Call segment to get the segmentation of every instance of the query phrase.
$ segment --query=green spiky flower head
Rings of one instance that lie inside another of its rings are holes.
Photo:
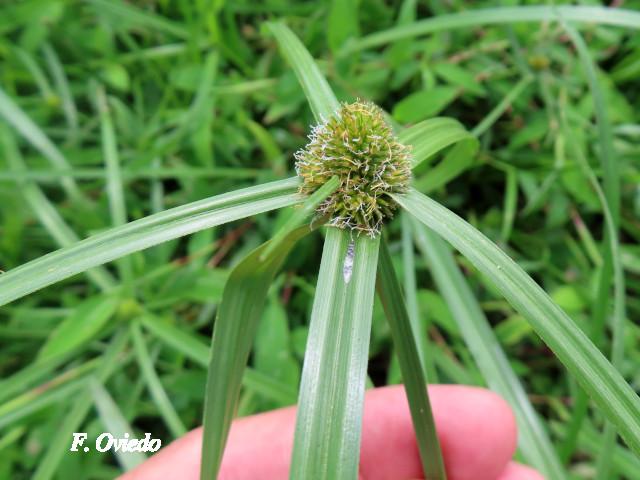
[[[396,205],[389,194],[406,192],[411,176],[411,156],[409,147],[400,143],[385,120],[382,110],[371,102],[356,101],[350,104],[342,104],[331,118],[312,128],[307,146],[295,154],[297,174],[304,180],[300,190],[302,194],[311,194],[335,175],[341,180],[338,189],[318,207],[318,214],[331,216],[330,225],[354,230],[376,236],[385,220],[391,218]]]

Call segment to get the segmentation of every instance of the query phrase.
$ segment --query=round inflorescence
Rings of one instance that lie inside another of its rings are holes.
[[[391,128],[385,120],[382,110],[371,102],[356,101],[350,104],[343,104],[330,119],[312,128],[309,144],[295,154],[297,174],[304,180],[299,192],[309,195],[335,176],[339,178],[340,184],[337,190],[318,206],[318,214],[330,216],[330,225],[366,233],[372,236],[377,235],[383,222],[393,216],[396,205],[389,194],[406,192],[411,176],[411,157],[410,148],[398,142]]]

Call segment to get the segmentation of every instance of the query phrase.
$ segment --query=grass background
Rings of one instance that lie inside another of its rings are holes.
[[[313,54],[340,100],[371,99],[389,111],[398,122],[410,124],[439,114],[453,117],[474,130],[506,96],[510,102],[505,113],[481,131],[481,150],[472,162],[454,166],[455,177],[429,193],[499,243],[604,350],[610,351],[609,334],[593,320],[610,316],[597,285],[603,263],[603,216],[600,202],[569,148],[579,144],[598,176],[603,175],[598,158],[603,148],[585,66],[565,29],[556,23],[511,24],[445,31],[341,56],[341,49],[355,38],[429,16],[494,6],[497,2],[269,1],[93,1],[5,1],[0,8],[0,268],[6,271],[62,246],[125,221],[222,192],[285,177],[293,172],[292,152],[304,145],[312,116],[300,86],[262,22],[283,18]],[[98,454],[57,454],[49,445],[70,442],[64,428],[76,424],[92,438],[102,431],[150,432],[165,443],[200,423],[212,322],[229,267],[275,232],[288,212],[251,218],[158,246],[45,289],[0,309],[0,478],[64,478],[109,478],[142,459]],[[640,389],[640,108],[640,36],[633,30],[591,25],[580,28],[597,71],[617,158],[616,172],[620,177],[621,251],[627,286],[626,355],[618,368],[636,390]],[[544,417],[556,447],[576,478],[593,478],[603,418],[591,411],[581,426],[574,449],[568,432],[576,418],[578,387],[521,317],[462,258],[456,258],[537,411]],[[311,235],[293,252],[270,292],[237,411],[242,416],[295,402],[321,248],[321,238]],[[417,306],[428,337],[439,382],[485,384],[446,302],[427,269],[428,261],[416,250]],[[382,306],[375,304],[369,374],[374,385],[400,382]],[[612,453],[613,478],[634,478],[640,464],[620,443]],[[397,270],[402,274],[400,221],[388,226],[391,250]],[[91,203],[70,196],[64,177],[74,176]],[[417,185],[429,185],[428,171],[416,171]],[[564,117],[576,127],[569,136],[560,126]],[[626,1],[624,8],[640,10],[640,2]],[[118,298],[103,292],[115,284]],[[109,203],[121,190],[123,203]]]

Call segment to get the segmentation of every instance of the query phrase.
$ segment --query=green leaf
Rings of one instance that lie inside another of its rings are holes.
[[[88,2],[95,8],[98,13],[107,14],[114,17],[113,21],[124,22],[128,25],[139,27],[143,27],[170,34],[182,38],[190,38],[190,33],[188,29],[178,23],[153,13],[147,9],[143,10],[120,0],[89,0]]]
[[[437,165],[415,180],[415,185],[418,190],[428,192],[441,187],[460,174],[472,165],[473,159],[479,147],[478,139],[467,131],[462,124],[453,119],[444,117],[426,120],[402,131],[399,135],[400,142],[413,147],[413,169],[425,162],[430,163],[436,153],[449,146],[454,145]]]
[[[233,269],[226,284],[214,327],[205,398],[203,425],[202,461],[200,475],[202,480],[215,479],[218,473],[228,433],[235,409],[243,375],[270,284],[286,257],[297,241],[311,231],[310,227],[304,226],[291,233],[263,262],[259,260],[263,252],[268,246],[268,242],[253,251]]]
[[[255,371],[265,375],[269,375],[286,385],[290,386],[292,390],[296,391],[300,378],[300,364],[294,357],[292,351],[289,321],[286,309],[277,295],[273,292],[267,304],[261,321],[258,327],[254,344],[252,358]],[[297,395],[294,395],[293,404]],[[275,406],[284,406],[280,404]]]
[[[358,5],[360,0],[332,0],[328,17],[327,38],[329,46],[333,52],[337,52],[348,39],[352,37],[357,37],[359,33],[358,14]]]
[[[483,119],[483,120],[474,127],[471,132],[474,136],[479,136],[486,132],[513,103],[522,93],[529,84],[533,81],[534,77],[532,76],[525,76],[515,85],[489,113]]]
[[[403,213],[401,214],[402,235],[403,283],[407,309],[408,314],[419,357],[428,381],[434,383],[438,383],[438,377],[432,356],[433,348],[430,344],[428,333],[429,321],[426,315],[421,315],[418,299],[416,273],[415,255],[413,241],[413,235],[410,215]]]
[[[624,358],[624,341],[627,328],[625,292],[625,280],[619,245],[619,236],[617,224],[606,194],[600,185],[596,176],[578,144],[572,144],[571,147],[584,174],[594,188],[602,207],[605,225],[604,241],[606,254],[603,268],[600,274],[596,303],[593,328],[597,330],[594,336],[601,338],[604,334],[604,322],[607,316],[610,295],[610,286],[613,282],[613,306],[611,354],[611,363],[618,368],[622,365]],[[610,467],[613,449],[616,442],[616,434],[613,426],[610,422],[605,425],[602,446],[597,464],[598,478],[605,479],[610,476]],[[581,419],[575,419],[576,431],[580,428]],[[578,401],[582,394],[578,393]]]
[[[18,394],[28,388],[33,384],[52,374],[52,372],[62,365],[68,359],[63,356],[46,360],[41,362],[37,361],[30,363],[20,370],[5,378],[0,381],[0,402],[4,402],[7,399]]]
[[[78,125],[77,110],[66,74],[63,66],[56,52],[49,44],[45,44],[42,49],[44,57],[53,78],[58,95],[61,99],[63,111],[70,130],[69,137],[72,138],[77,134]]]
[[[463,89],[461,93],[466,93],[477,96],[484,97],[487,93],[485,89],[470,70],[454,63],[444,62],[436,64],[433,68],[434,73],[450,85],[462,88]]]
[[[89,388],[85,388],[73,401],[73,405],[57,429],[33,476],[33,480],[48,480],[54,477],[58,466],[65,454],[69,452],[69,441],[73,432],[77,432],[84,421],[92,405],[92,396]],[[95,378],[102,382],[106,381],[116,369],[121,368],[122,364],[119,358],[123,351],[128,339],[125,331],[119,331],[112,338],[107,348],[99,359],[100,365],[95,374]]]
[[[69,381],[61,375],[55,379],[29,391],[0,405],[0,429],[4,429],[21,419],[50,406],[63,400],[68,400],[76,395],[78,391],[86,387],[87,382],[87,378],[85,377]]]
[[[401,143],[412,146],[413,168],[426,161],[430,164],[436,153],[458,142],[465,141],[477,143],[477,141],[465,128],[461,123],[454,119],[445,117],[437,117],[426,120],[401,131],[398,137]]]
[[[97,87],[96,100],[100,123],[101,136],[106,175],[106,188],[108,199],[112,225],[116,227],[127,223],[127,211],[124,192],[124,188],[115,130],[114,128],[109,109],[107,97],[103,87]],[[117,265],[121,278],[127,285],[132,279],[132,269],[130,259],[125,257],[118,260]]]
[[[31,208],[42,224],[60,247],[67,247],[79,241],[78,236],[65,221],[37,184],[24,179],[20,184],[20,191]],[[15,143],[14,136],[5,128],[0,128],[0,140],[4,147],[4,154],[13,172],[26,172],[27,168]],[[114,287],[115,281],[112,275],[105,268],[96,268],[87,271],[87,276],[100,288],[105,291]]]
[[[187,430],[174,408],[157,374],[153,364],[153,360],[149,354],[145,341],[139,326],[137,323],[131,323],[131,334],[135,351],[139,366],[152,398],[158,409],[165,423],[175,438],[177,438],[185,434]]]
[[[456,98],[459,89],[454,87],[446,86],[440,86],[414,93],[401,100],[394,106],[393,112],[393,116],[399,123],[413,123],[438,114]]]
[[[63,170],[69,170],[72,168],[68,161],[53,143],[46,135],[12,99],[0,88],[0,117],[3,117],[11,125],[37,150],[56,168]],[[65,176],[61,178],[61,184],[71,199],[82,202],[87,202],[75,181],[69,177]]]
[[[208,228],[250,216],[299,203],[300,199],[296,192],[299,181],[296,177],[219,195],[161,212],[90,237],[72,246],[53,252],[0,275],[0,306],[54,283],[94,267],[146,248]]]
[[[356,51],[379,46],[402,39],[425,35],[436,32],[480,26],[500,24],[511,24],[527,22],[540,22],[558,20],[560,17],[568,21],[592,24],[593,23],[640,29],[640,13],[632,10],[586,6],[552,5],[554,6],[520,6],[470,10],[446,15],[442,15],[399,26],[369,35],[346,45],[340,54],[347,55]]]
[[[439,188],[445,185],[450,181],[468,169],[473,163],[479,144],[475,139],[458,142],[444,157],[437,165],[426,172],[421,178],[417,178],[414,182],[415,187],[419,190],[425,192],[430,192]]]
[[[135,439],[135,434],[132,428],[126,420],[120,409],[109,393],[99,381],[95,378],[90,381],[90,389],[100,418],[105,428],[105,432],[109,432],[115,439],[120,439],[125,438],[125,434]],[[121,449],[115,451],[115,455],[120,465],[127,471],[131,470],[145,461],[147,456],[144,453],[135,451],[124,451]],[[98,436],[96,443],[100,440]]]
[[[430,403],[425,379],[412,328],[392,263],[386,242],[381,241],[376,288],[388,320],[400,367],[411,413],[425,478],[436,480],[446,480],[446,474],[442,454]]]
[[[316,210],[317,206],[339,187],[340,181],[337,176],[333,176],[329,181],[322,186],[306,199],[302,205],[292,214],[273,237],[264,251],[260,259],[262,261],[270,255],[290,233],[302,224],[304,220]]]
[[[575,28],[563,22],[564,27],[576,48],[587,77],[594,104],[599,143],[599,153],[603,174],[603,190],[581,151],[576,152],[581,168],[596,190],[603,208],[606,223],[604,264],[599,281],[597,309],[594,322],[600,331],[595,334],[602,337],[604,328],[604,321],[609,304],[611,283],[614,283],[611,363],[619,369],[624,359],[624,340],[626,319],[624,275],[622,269],[618,245],[618,231],[620,220],[620,168],[613,142],[613,132],[604,95],[597,75],[596,66],[582,37]],[[616,432],[609,422],[605,427],[602,445],[597,464],[597,479],[604,480],[609,479],[613,447],[616,441]],[[571,145],[575,150],[580,148],[576,145]]]
[[[336,97],[311,56],[304,46],[291,30],[282,23],[269,23],[268,26],[279,44],[281,52],[294,71],[303,89],[317,122],[322,122],[330,118],[339,107]]]
[[[495,336],[489,323],[466,280],[457,266],[449,247],[431,231],[414,220],[413,225],[416,242],[428,262],[431,272],[440,292],[443,296],[478,367],[490,388],[500,394],[512,407],[518,424],[519,446],[525,459],[548,478],[559,479],[566,478],[556,453],[543,425],[531,404],[517,376],[512,369],[508,359]]]
[[[326,236],[311,318],[302,376],[290,475],[290,479],[313,479],[322,478],[357,479],[363,405],[379,241],[379,235],[375,240],[361,235],[354,239],[350,248],[351,233],[330,227]]]
[[[573,322],[525,272],[498,247],[481,233],[452,212],[431,199],[412,189],[408,194],[392,196],[399,204],[426,225],[448,241],[465,256],[486,276],[492,281],[505,297],[530,323],[543,340],[554,352],[601,409],[604,415],[613,423],[632,450],[640,454],[640,399],[602,354]]]
[[[169,346],[204,368],[208,366],[210,357],[209,346],[197,336],[186,332],[180,328],[149,315],[146,315],[140,318],[140,322],[150,332]],[[247,367],[244,372],[242,383],[245,388],[260,394],[283,405],[289,405],[295,403],[296,397],[296,391],[292,389],[271,377]]]
[[[74,312],[54,329],[39,352],[38,357],[39,361],[65,355],[93,339],[104,327],[115,312],[119,302],[119,298],[111,297],[95,296],[81,303]]]

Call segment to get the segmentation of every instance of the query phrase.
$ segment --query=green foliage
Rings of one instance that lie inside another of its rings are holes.
[[[639,125],[638,86],[640,4],[635,0],[616,8],[563,4],[502,7],[495,2],[335,1],[133,2],[97,0],[74,2],[28,0],[0,5],[0,270],[0,429],[0,478],[112,478],[143,459],[95,452],[74,456],[67,452],[72,431],[152,432],[166,444],[207,417],[205,476],[215,476],[230,418],[300,402],[293,466],[295,479],[356,475],[364,385],[404,382],[421,427],[430,426],[418,364],[439,382],[487,385],[512,405],[520,430],[519,457],[551,478],[635,478],[640,435],[638,422],[640,279]],[[301,180],[295,177],[294,153],[305,147],[309,130],[359,98],[379,106],[399,142],[412,148],[413,187],[433,200],[411,193],[396,199],[432,227],[430,232],[403,214],[382,226],[385,241],[378,264],[378,241],[336,230],[308,235],[303,245],[293,246],[299,225],[318,227],[328,218],[314,218],[315,209],[342,181],[329,173],[300,196]],[[424,447],[433,431],[417,430],[425,472],[435,465],[438,451]],[[387,285],[379,295],[384,308],[372,299],[376,277]],[[437,234],[463,252],[454,255]],[[398,296],[395,270],[405,290]]]

